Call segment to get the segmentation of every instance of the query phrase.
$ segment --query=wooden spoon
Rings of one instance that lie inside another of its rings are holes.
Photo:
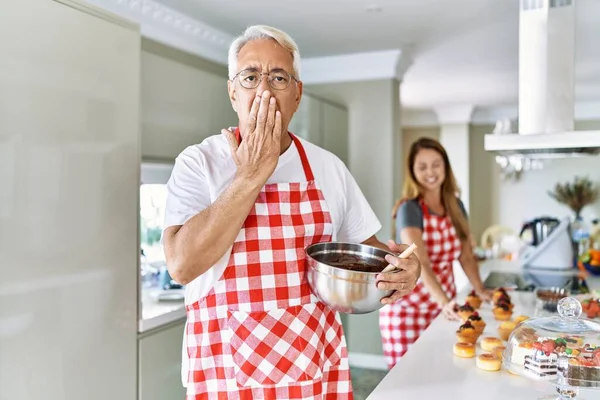
[[[397,256],[400,258],[408,258],[414,251],[417,247],[416,244],[413,243],[399,255]],[[393,271],[397,269],[397,267],[392,264],[390,264],[384,268],[381,272],[382,273],[392,272]]]

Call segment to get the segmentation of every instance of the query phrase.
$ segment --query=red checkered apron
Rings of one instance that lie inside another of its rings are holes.
[[[384,306],[380,311],[380,327],[384,354],[390,370],[406,352],[411,344],[415,342],[421,334],[441,311],[441,309],[420,280],[412,293],[392,305]],[[453,299],[456,295],[453,271],[453,262],[461,255],[461,243],[449,216],[443,216],[431,215],[425,203],[420,199],[420,205],[423,211],[423,234],[422,238],[434,272],[448,297]]]
[[[189,360],[187,399],[352,399],[352,392],[346,344],[339,315],[317,300],[309,288],[306,277],[304,249],[315,242],[331,241],[333,227],[327,205],[317,185],[301,142],[292,135],[303,166],[306,182],[268,184],[263,188],[234,243],[227,267],[207,296],[187,307],[186,341]]]

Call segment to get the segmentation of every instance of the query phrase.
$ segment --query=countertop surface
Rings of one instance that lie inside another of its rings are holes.
[[[141,298],[141,317],[139,321],[138,332],[143,333],[175,322],[186,318],[185,307],[183,297],[179,300],[158,300],[158,295],[167,292],[159,289],[142,289]],[[173,290],[167,291],[172,295],[180,294],[183,295],[183,289],[179,290]]]
[[[369,400],[410,399],[439,400],[476,400],[525,399],[537,400],[540,396],[557,394],[552,384],[530,380],[524,377],[513,375],[503,369],[497,372],[487,372],[476,367],[475,358],[463,359],[453,355],[453,346],[456,341],[455,332],[462,322],[446,320],[441,314],[421,336],[403,358],[386,376],[367,399]],[[515,307],[513,316],[521,315],[534,316],[535,301],[533,292],[510,292]],[[492,271],[500,271],[515,272],[519,270],[514,263],[497,260],[491,260],[481,263],[481,273],[483,280]],[[484,305],[478,310],[487,325],[482,336],[497,336],[497,328],[500,323],[494,320],[490,305]],[[581,399],[591,400],[600,398],[600,390],[580,389]],[[590,290],[600,290],[600,279],[596,277],[588,277],[587,282]],[[457,295],[457,302],[462,303],[470,290],[470,286]],[[484,352],[478,347],[477,354]]]

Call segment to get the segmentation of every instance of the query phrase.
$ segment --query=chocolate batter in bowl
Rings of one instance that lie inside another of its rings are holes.
[[[324,254],[321,262],[339,268],[346,269],[352,271],[375,273],[380,273],[387,264],[385,260],[378,257],[366,257],[362,255],[338,253],[332,253],[328,254]]]
[[[393,253],[367,245],[336,242],[314,244],[306,248],[307,278],[313,294],[321,301],[337,311],[350,314],[361,314],[373,312],[382,307],[381,299],[390,295],[394,291],[378,289],[376,285],[376,277],[388,264],[384,256]]]

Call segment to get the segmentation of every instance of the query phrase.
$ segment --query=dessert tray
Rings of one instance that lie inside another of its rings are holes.
[[[592,389],[600,389],[600,322],[582,318],[582,304],[574,297],[565,297],[559,301],[557,308],[558,316],[528,319],[522,322],[511,332],[502,355],[504,368],[512,373],[534,380],[547,382],[555,386],[557,394],[543,397],[543,399],[578,399],[579,388]]]

